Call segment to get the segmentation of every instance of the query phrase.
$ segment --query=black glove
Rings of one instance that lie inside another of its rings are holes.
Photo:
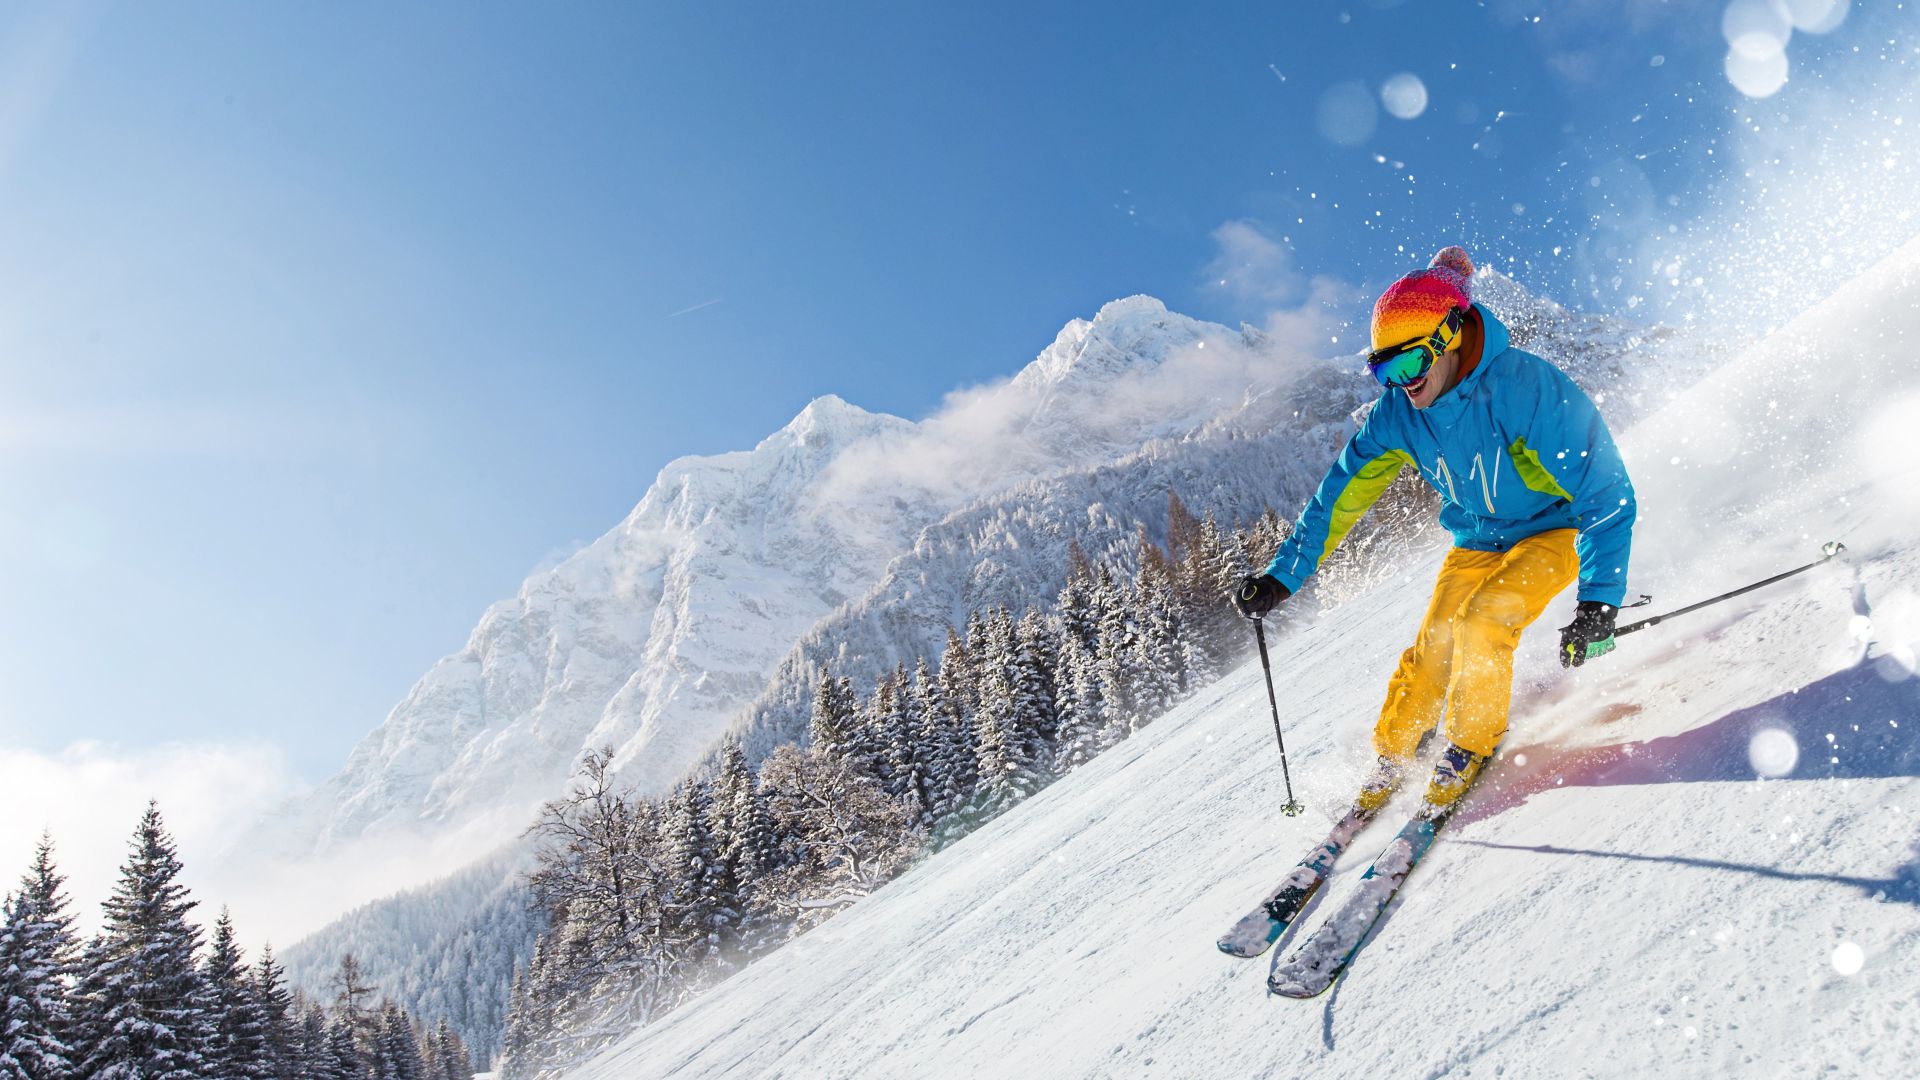
[[[1248,575],[1241,580],[1230,598],[1243,616],[1250,619],[1260,619],[1291,595],[1290,590],[1271,575],[1263,574]]]
[[[1581,665],[1587,660],[1595,658],[1613,650],[1615,646],[1615,622],[1617,607],[1597,601],[1579,601],[1573,622],[1561,628],[1560,661],[1563,667]]]

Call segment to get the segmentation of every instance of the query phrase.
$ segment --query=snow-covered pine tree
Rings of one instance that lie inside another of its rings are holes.
[[[18,892],[7,897],[0,909],[0,1080],[64,1080],[75,1075],[77,1051],[66,986],[75,968],[77,944],[64,892],[64,880],[54,865],[51,838],[43,833]]]
[[[533,1073],[532,1049],[545,1034],[547,1026],[544,1017],[538,1016],[530,994],[530,978],[533,962],[531,957],[527,965],[516,969],[510,985],[507,1021],[503,1032],[501,1053],[496,1063],[501,1080],[519,1080]],[[536,943],[534,952],[536,958],[541,954],[547,936],[543,935],[542,941]]]
[[[1222,664],[1238,654],[1242,647],[1240,620],[1230,601],[1231,590],[1245,570],[1239,570],[1240,558],[1225,551],[1226,536],[1220,530],[1212,512],[1199,522],[1188,545],[1177,555],[1176,576],[1186,634],[1183,645],[1189,660],[1189,685],[1203,685],[1211,681]]]
[[[212,1035],[207,1058],[215,1076],[267,1080],[274,1075],[267,1047],[268,1039],[265,1016],[256,997],[241,950],[238,945],[229,911],[223,907],[215,925],[201,974],[206,990]]]
[[[896,746],[903,738],[897,685],[891,672],[878,678],[872,693],[857,707],[856,734],[849,758],[857,770],[877,779],[890,794],[898,797],[905,793],[909,778],[905,769],[896,769]]]
[[[1096,649],[1099,631],[1099,622],[1094,593],[1099,584],[1096,571],[1089,569],[1083,572],[1071,573],[1056,598],[1056,614],[1061,623],[1063,638],[1075,640],[1088,654]]]
[[[811,745],[820,748],[822,752],[846,758],[856,753],[857,700],[849,679],[834,676],[831,671],[823,667],[816,685],[810,728]]]
[[[277,1078],[297,1076],[300,1044],[300,1025],[294,1009],[293,996],[286,986],[285,971],[275,958],[270,944],[263,944],[259,959],[251,969],[249,979],[253,998],[260,1011],[265,1039],[264,1050],[268,1075]]]
[[[374,1080],[370,1064],[360,1045],[351,1016],[337,1012],[328,1022],[325,1058],[325,1067],[330,1070],[328,1080]]]
[[[947,706],[941,679],[932,672],[925,657],[916,660],[911,700],[915,706],[912,719],[915,741],[925,759],[928,790],[926,810],[921,820],[922,827],[932,828],[966,802],[973,791],[974,755],[962,728],[952,710]]]
[[[1101,712],[1099,693],[1094,677],[1092,654],[1073,634],[1064,633],[1056,676],[1057,729],[1051,752],[1054,771],[1061,776],[1087,762],[1095,752],[1095,743]]]
[[[379,1011],[375,996],[378,990],[367,980],[358,960],[352,952],[343,955],[332,979],[332,988],[335,993],[333,1015],[346,1022],[361,1062],[371,1072],[375,1045],[379,1034]]]
[[[971,799],[979,784],[977,761],[978,748],[974,737],[973,714],[977,706],[976,666],[962,635],[950,628],[946,648],[941,658],[936,678],[936,692],[928,696],[948,731],[943,767],[943,786],[956,793],[947,813]]]
[[[1017,705],[1017,725],[1026,746],[1025,753],[1037,780],[1043,784],[1052,770],[1052,753],[1059,725],[1057,676],[1060,660],[1060,632],[1056,622],[1037,610],[1029,610],[1016,625],[1014,662],[1012,673]]]
[[[1138,605],[1139,665],[1137,670],[1139,693],[1133,724],[1135,729],[1150,722],[1183,696],[1189,685],[1186,677],[1183,644],[1185,636],[1175,584],[1173,566],[1167,556],[1151,543],[1142,529],[1138,539],[1141,546],[1140,570],[1134,587]]]
[[[756,956],[785,938],[788,926],[765,895],[765,879],[778,865],[777,843],[769,816],[765,791],[758,776],[748,769],[743,754],[738,754],[734,768],[744,775],[744,782],[732,788],[731,807],[732,832],[721,849],[736,883],[740,917],[736,941],[742,956]]]
[[[386,1000],[379,1011],[379,1023],[374,1052],[376,1080],[427,1080],[425,1067],[411,1017],[397,1004]]]
[[[428,1080],[471,1080],[473,1073],[473,1065],[468,1051],[458,1034],[454,1032],[443,1017],[436,1026],[431,1038],[433,1066]]]
[[[900,781],[899,790],[890,792],[905,800],[913,807],[919,827],[930,829],[935,822],[936,778],[939,735],[929,725],[929,704],[925,696],[930,680],[909,676],[903,666],[897,666],[891,677],[896,690],[897,721],[889,749],[890,764]],[[925,673],[925,663],[921,660],[918,673]]]
[[[960,655],[964,666],[960,671],[962,678],[954,689],[962,691],[957,697],[950,695],[949,705],[964,717],[968,731],[977,730],[977,713],[980,707],[984,681],[987,674],[988,625],[990,610],[975,610],[970,612],[963,633],[964,647]]]
[[[182,867],[156,804],[150,802],[135,831],[114,892],[104,904],[103,930],[87,947],[74,996],[82,1056],[80,1074],[99,1080],[192,1080],[211,1075],[207,1053],[211,1036],[205,989],[194,961],[201,930],[186,920],[195,903],[178,880]]]
[[[1102,750],[1126,736],[1147,695],[1143,673],[1145,668],[1140,639],[1137,594],[1131,583],[1117,577],[1104,565],[1099,571],[1093,596],[1099,619],[1099,639],[1094,665],[1103,711],[1094,746]]]
[[[737,919],[732,897],[725,896],[723,864],[710,827],[710,792],[707,783],[691,778],[679,784],[664,803],[661,826],[667,869],[667,885],[662,912],[667,945],[673,957],[673,978],[684,985],[697,983],[716,963]]]
[[[301,1080],[336,1080],[340,1075],[336,1069],[328,1040],[328,1024],[324,1010],[316,1003],[312,1003],[302,1012],[296,1065],[286,1074]]]
[[[973,721],[980,782],[975,808],[980,818],[994,817],[1032,791],[1030,748],[1020,728],[1020,701],[1015,682],[1016,647],[1014,626],[1005,608],[995,607],[983,622],[985,630],[977,650],[978,702]]]
[[[737,916],[727,939],[730,965],[757,953],[767,942],[770,927],[759,908],[758,892],[761,878],[768,868],[771,842],[764,804],[759,794],[757,781],[737,740],[730,739],[723,745],[713,785],[712,817],[715,846],[719,857],[723,892]]]

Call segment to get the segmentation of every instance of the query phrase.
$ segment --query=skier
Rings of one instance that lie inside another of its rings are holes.
[[[1388,801],[1411,764],[1421,739],[1445,717],[1446,746],[1427,786],[1423,815],[1445,814],[1466,790],[1505,732],[1511,696],[1512,660],[1521,632],[1578,573],[1577,614],[1561,631],[1560,663],[1576,666],[1612,650],[1616,611],[1624,596],[1635,501],[1631,483],[1608,429],[1590,399],[1558,367],[1510,344],[1507,327],[1469,296],[1473,263],[1462,248],[1447,246],[1428,267],[1393,282],[1373,306],[1368,369],[1385,389],[1330,469],[1265,570],[1244,577],[1233,599],[1246,617],[1259,619],[1296,592],[1405,466],[1414,465],[1442,497],[1441,524],[1455,534],[1421,627],[1394,674],[1371,743],[1379,758],[1355,800],[1349,816],[1366,820]]]

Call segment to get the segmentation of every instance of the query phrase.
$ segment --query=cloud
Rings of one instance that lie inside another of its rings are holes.
[[[1212,235],[1218,251],[1205,270],[1209,285],[1243,306],[1266,309],[1297,300],[1307,280],[1294,266],[1291,254],[1285,247],[1262,232],[1255,223],[1243,219],[1222,224]]]
[[[110,894],[130,838],[149,799],[156,800],[185,866],[184,879],[202,905],[201,918],[207,922],[224,899],[198,888],[214,859],[260,811],[300,786],[279,750],[263,744],[176,744],[135,750],[87,740],[53,754],[0,746],[0,891],[12,891],[44,829],[52,834],[58,866],[66,876],[73,909],[88,932],[98,925],[99,905]]]
[[[864,513],[894,496],[927,499],[951,509],[1028,479],[1110,461],[1160,437],[1178,438],[1213,423],[1233,423],[1251,401],[1265,399],[1334,355],[1353,352],[1359,343],[1336,344],[1332,330],[1360,301],[1354,287],[1328,277],[1308,278],[1291,270],[1282,250],[1248,222],[1230,222],[1215,234],[1249,272],[1246,296],[1260,303],[1295,298],[1291,305],[1267,305],[1259,332],[1248,336],[1217,325],[1188,321],[1134,301],[1112,305],[1091,323],[1075,322],[1034,365],[1017,377],[949,393],[940,408],[907,431],[864,441],[844,450],[822,481],[817,513],[840,507]],[[1165,333],[1172,339],[1157,363],[1142,362],[1139,347]]]

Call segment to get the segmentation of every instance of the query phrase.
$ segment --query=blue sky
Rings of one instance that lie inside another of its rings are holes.
[[[535,569],[619,522],[668,459],[750,446],[823,392],[912,418],[927,415],[950,389],[1012,374],[1067,322],[1118,296],[1151,292],[1182,312],[1232,323],[1302,301],[1310,274],[1374,289],[1452,241],[1565,301],[1613,310],[1640,296],[1665,315],[1694,309],[1679,274],[1655,273],[1649,235],[1675,222],[1705,263],[1700,222],[1725,219],[1728,187],[1753,161],[1716,151],[1733,131],[1807,133],[1799,96],[1873,49],[1905,64],[1905,9],[1854,10],[1833,34],[1793,36],[1788,86],[1757,102],[1728,84],[1722,3],[1355,3],[1340,5],[249,4],[14,6],[0,14],[0,675],[0,748],[48,755],[83,739],[135,751],[172,742],[268,742],[306,779],[324,777],[435,659],[458,648],[482,611]],[[1381,85],[1406,74],[1425,88],[1425,107],[1406,120],[1382,111]]]

